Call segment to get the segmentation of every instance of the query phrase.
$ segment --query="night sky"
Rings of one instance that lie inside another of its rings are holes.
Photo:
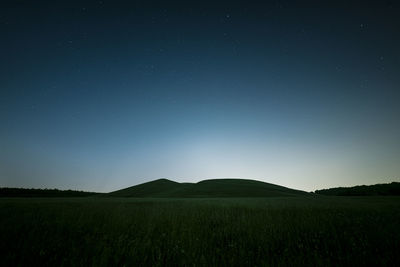
[[[176,2],[166,1],[14,1],[0,1],[0,187],[22,187],[72,189],[106,192],[160,178],[190,182],[213,178],[242,178],[255,179],[308,191],[330,187],[400,181],[400,6],[397,1],[361,1],[357,2],[301,1],[195,1]]]

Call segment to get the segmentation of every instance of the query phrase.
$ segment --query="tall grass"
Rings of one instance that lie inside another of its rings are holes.
[[[1,265],[6,266],[24,265],[89,266],[255,266],[278,265],[336,266],[343,265],[394,265],[400,263],[400,197],[330,198],[293,198],[244,199],[103,199],[99,198],[65,199],[1,199],[0,206]]]

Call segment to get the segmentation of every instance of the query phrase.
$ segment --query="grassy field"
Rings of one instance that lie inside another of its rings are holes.
[[[1,266],[49,266],[200,266],[262,266],[275,265],[298,266],[339,266],[348,265],[391,266],[400,264],[400,197],[314,197],[202,199],[151,199],[103,198],[92,197],[88,198],[58,198],[48,199],[8,198],[0,199]]]

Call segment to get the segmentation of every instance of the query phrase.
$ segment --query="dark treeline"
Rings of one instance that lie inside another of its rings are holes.
[[[100,193],[89,192],[70,190],[46,189],[35,189],[15,188],[0,188],[0,197],[84,197],[91,196],[99,194]]]
[[[400,195],[400,182],[393,182],[386,184],[377,184],[368,186],[364,185],[351,187],[342,187],[326,189],[318,190],[315,191],[316,194],[336,196],[357,196],[380,195]]]

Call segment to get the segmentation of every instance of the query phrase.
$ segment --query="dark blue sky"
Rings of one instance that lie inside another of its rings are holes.
[[[104,192],[163,177],[178,181],[197,181],[209,178],[235,177],[256,179],[300,189],[313,190],[326,187],[399,181],[400,165],[400,5],[395,1],[344,2],[314,1],[271,1],[264,3],[245,1],[203,1],[182,3],[166,1],[105,1],[2,1],[0,12],[0,186],[18,187],[67,188]]]

